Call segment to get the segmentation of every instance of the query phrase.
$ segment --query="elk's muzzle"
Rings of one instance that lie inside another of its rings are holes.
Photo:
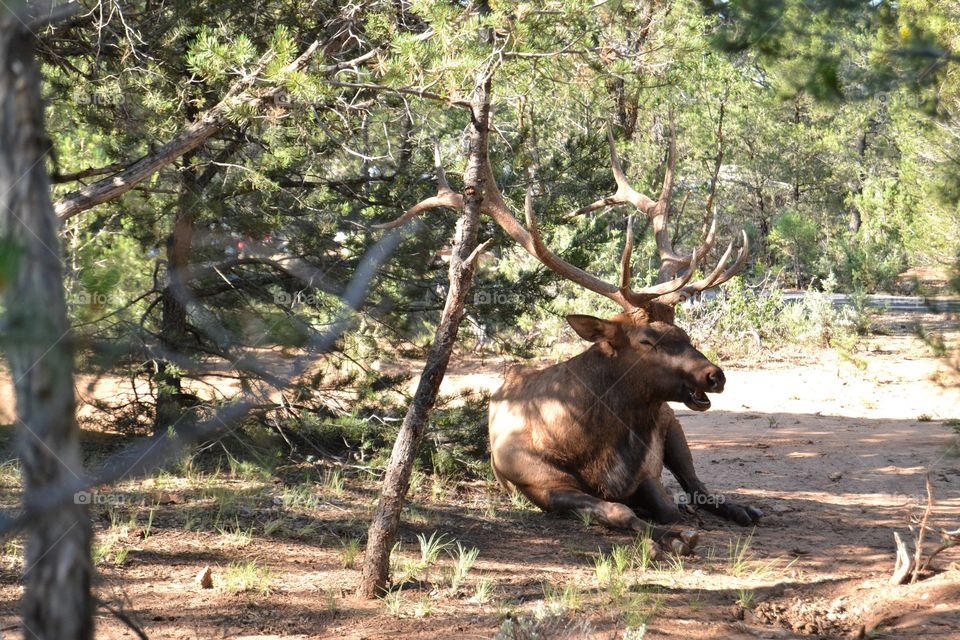
[[[725,377],[722,370],[717,366],[710,364],[694,374],[694,385],[685,385],[683,402],[690,409],[696,411],[705,411],[711,407],[711,402],[705,393],[710,392],[722,393],[725,383]]]

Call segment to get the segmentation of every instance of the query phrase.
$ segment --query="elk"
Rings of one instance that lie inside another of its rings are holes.
[[[624,177],[611,131],[609,141],[617,192],[575,212],[567,218],[613,204],[630,204],[650,217],[662,262],[661,274],[686,270],[686,274],[636,291],[630,287],[633,243],[632,215],[628,220],[618,285],[606,283],[561,260],[546,248],[539,236],[529,190],[524,206],[532,253],[543,264],[577,285],[617,302],[624,312],[606,320],[587,315],[570,315],[566,319],[577,335],[593,344],[577,357],[540,370],[516,367],[507,372],[503,385],[491,396],[489,411],[491,462],[495,476],[506,489],[520,492],[545,511],[585,513],[610,527],[652,532],[652,538],[677,553],[688,553],[697,543],[697,531],[649,525],[638,513],[664,525],[680,520],[681,512],[660,483],[664,465],[676,476],[690,502],[745,526],[758,522],[762,512],[710,493],[697,476],[684,432],[668,402],[681,402],[694,411],[706,411],[711,405],[707,394],[724,391],[725,373],[691,345],[689,336],[674,324],[674,305],[702,291],[722,284],[738,273],[746,262],[750,246],[745,232],[737,258],[727,267],[733,251],[732,241],[714,269],[705,277],[690,283],[693,274],[716,240],[715,219],[702,245],[687,258],[675,254],[668,238],[666,223],[675,161],[674,131],[671,124],[668,158],[662,192],[657,202],[635,191]],[[722,152],[720,148],[707,206],[712,204]]]
[[[544,511],[582,512],[609,526],[642,532],[649,529],[655,542],[666,543],[676,553],[688,553],[697,543],[696,531],[651,526],[637,515],[637,511],[662,524],[679,521],[680,512],[665,490],[660,479],[664,465],[676,476],[693,505],[702,505],[745,526],[757,522],[761,512],[710,494],[696,475],[683,431],[667,401],[681,402],[694,411],[706,411],[712,405],[706,393],[721,393],[726,382],[723,371],[692,346],[689,336],[674,324],[674,303],[725,281],[741,270],[749,250],[746,238],[735,263],[724,271],[733,247],[729,247],[715,269],[705,278],[689,283],[703,249],[693,252],[685,277],[635,291],[629,285],[633,236],[630,217],[621,262],[620,284],[615,295],[585,279],[571,279],[579,285],[618,301],[625,311],[607,320],[587,315],[567,315],[568,323],[581,338],[593,343],[586,351],[566,361],[540,370],[518,367],[509,370],[501,387],[490,397],[489,430],[492,469],[499,482],[509,491],[519,491]],[[529,230],[537,234],[528,196],[526,209]]]
[[[674,278],[636,291],[630,286],[633,243],[632,216],[628,220],[618,284],[609,283],[563,260],[543,243],[535,220],[531,190],[525,197],[525,226],[514,216],[495,183],[487,153],[487,128],[482,133],[478,170],[482,178],[481,212],[489,216],[522,248],[559,276],[618,303],[624,312],[606,320],[584,315],[569,315],[568,322],[579,335],[594,344],[584,352],[568,361],[537,371],[517,367],[508,372],[500,389],[491,397],[488,423],[493,471],[505,489],[521,492],[544,511],[583,512],[612,527],[651,532],[653,539],[677,553],[688,553],[698,543],[696,530],[649,525],[640,514],[662,524],[676,523],[681,513],[666,493],[660,480],[664,466],[675,475],[691,503],[745,526],[758,522],[762,512],[710,493],[696,474],[686,436],[667,401],[681,402],[700,412],[711,407],[706,393],[722,392],[726,380],[722,371],[692,346],[689,338],[674,322],[674,305],[696,293],[718,286],[738,273],[745,264],[750,249],[745,232],[737,257],[728,268],[734,246],[731,242],[715,267],[706,277],[690,282],[699,265],[712,249],[717,235],[715,218],[701,246],[689,256],[679,256],[673,249],[667,225],[676,154],[674,125],[671,117],[667,158],[661,193],[655,201],[629,185],[618,158],[612,130],[608,130],[612,169],[617,191],[567,215],[567,219],[612,205],[629,204],[646,216],[652,225],[661,261],[660,279]],[[379,229],[396,228],[425,211],[437,207],[463,208],[466,199],[447,184],[438,148],[434,151],[438,194],[421,201],[392,222],[374,226]],[[722,107],[717,156],[706,208],[711,211],[722,157]],[[467,263],[471,264],[490,243],[479,245]]]

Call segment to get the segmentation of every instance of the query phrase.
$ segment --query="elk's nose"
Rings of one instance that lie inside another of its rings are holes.
[[[725,377],[722,371],[719,367],[713,366],[706,370],[706,385],[709,391],[716,392],[722,392],[725,382]]]

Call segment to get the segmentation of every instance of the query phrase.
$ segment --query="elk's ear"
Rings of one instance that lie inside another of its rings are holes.
[[[623,333],[619,324],[588,315],[575,314],[566,316],[567,321],[577,334],[584,339],[591,342],[606,342],[612,347],[618,346],[622,341]]]

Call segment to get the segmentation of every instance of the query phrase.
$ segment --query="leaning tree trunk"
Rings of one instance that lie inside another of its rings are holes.
[[[360,597],[373,598],[383,593],[389,580],[389,561],[399,525],[400,515],[408,488],[412,468],[453,349],[473,278],[486,154],[487,129],[489,118],[489,96],[491,80],[489,74],[482,74],[474,93],[472,124],[470,134],[470,156],[464,175],[464,205],[458,222],[449,269],[449,288],[439,324],[415,393],[398,434],[385,475],[377,511],[369,528],[361,582],[357,593]]]
[[[44,133],[39,71],[32,54],[32,37],[18,17],[4,9],[0,11],[0,203],[6,235],[4,250],[16,258],[1,276],[6,283],[6,348],[15,385],[19,451],[24,485],[24,504],[31,504],[58,487],[77,480],[82,470],[74,403],[72,342],[66,316],[57,225],[49,194],[49,183],[44,158],[50,144]],[[91,528],[84,500],[76,500],[35,519],[27,534],[22,604],[23,636],[39,640],[85,640],[93,637],[90,546]]]

